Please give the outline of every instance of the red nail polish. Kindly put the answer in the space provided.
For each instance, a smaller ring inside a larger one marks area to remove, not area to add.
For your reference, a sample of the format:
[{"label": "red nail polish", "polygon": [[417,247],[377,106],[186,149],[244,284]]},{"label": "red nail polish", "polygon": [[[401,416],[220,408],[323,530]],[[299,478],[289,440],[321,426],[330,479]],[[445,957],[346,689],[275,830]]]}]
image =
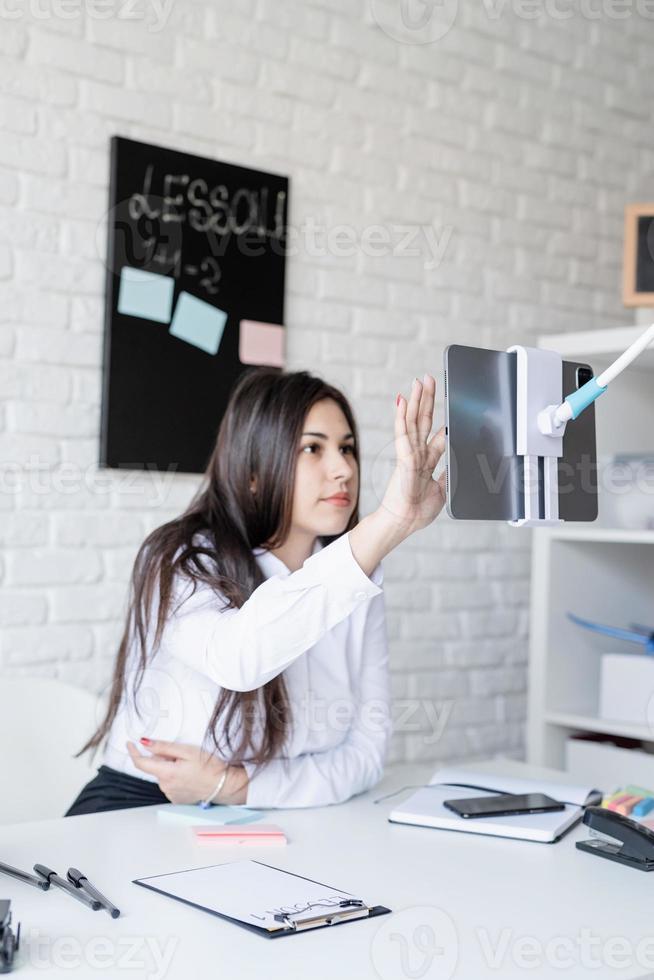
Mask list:
[{"label": "red nail polish", "polygon": [[149,745],[153,743],[151,741],[149,738],[143,737],[141,739],[140,737],[140,742],[145,745]]},{"label": "red nail polish", "polygon": [[401,396],[401,394],[398,394],[396,400],[396,406],[398,406],[400,402]]}]

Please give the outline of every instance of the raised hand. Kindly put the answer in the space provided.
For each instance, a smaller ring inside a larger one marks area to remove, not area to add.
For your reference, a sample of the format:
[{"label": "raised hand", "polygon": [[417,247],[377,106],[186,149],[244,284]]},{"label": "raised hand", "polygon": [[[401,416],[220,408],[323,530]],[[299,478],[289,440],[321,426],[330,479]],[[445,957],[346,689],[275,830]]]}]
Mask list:
[{"label": "raised hand", "polygon": [[397,399],[394,430],[395,440],[396,466],[380,506],[389,520],[396,522],[406,536],[432,523],[444,506],[446,497],[445,472],[436,481],[433,477],[433,472],[445,450],[445,435],[443,427],[430,437],[433,421],[436,384],[434,377],[425,373],[424,381],[414,380],[408,401],[400,394]]}]

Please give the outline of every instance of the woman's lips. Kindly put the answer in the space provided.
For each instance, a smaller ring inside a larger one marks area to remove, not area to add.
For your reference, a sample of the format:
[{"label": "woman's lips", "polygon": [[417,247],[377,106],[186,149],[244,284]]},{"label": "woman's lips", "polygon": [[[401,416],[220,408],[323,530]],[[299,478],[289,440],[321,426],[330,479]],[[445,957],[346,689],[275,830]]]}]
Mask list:
[{"label": "woman's lips", "polygon": [[341,507],[345,507],[349,506],[351,502],[351,498],[347,495],[336,495],[324,499],[324,502],[327,502],[335,506]]}]

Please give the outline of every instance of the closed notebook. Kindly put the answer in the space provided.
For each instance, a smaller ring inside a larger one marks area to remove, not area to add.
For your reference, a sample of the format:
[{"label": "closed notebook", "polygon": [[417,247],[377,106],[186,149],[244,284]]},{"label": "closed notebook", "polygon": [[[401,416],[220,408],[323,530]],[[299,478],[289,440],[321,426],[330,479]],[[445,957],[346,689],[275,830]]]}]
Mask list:
[{"label": "closed notebook", "polygon": [[[549,843],[556,841],[580,819],[584,806],[598,799],[601,794],[590,787],[569,785],[550,781],[507,777],[464,769],[446,768],[436,771],[427,787],[419,789],[389,814],[389,821],[439,829]],[[489,796],[495,792],[515,794],[541,792],[565,804],[564,810],[532,814],[519,814],[511,816],[493,816],[470,819],[463,818],[445,807],[444,800]]]},{"label": "closed notebook", "polygon": [[286,845],[287,839],[282,829],[276,825],[268,824],[253,824],[249,826],[229,825],[221,827],[213,827],[205,825],[192,828],[195,839],[198,843],[228,846],[253,846]]}]

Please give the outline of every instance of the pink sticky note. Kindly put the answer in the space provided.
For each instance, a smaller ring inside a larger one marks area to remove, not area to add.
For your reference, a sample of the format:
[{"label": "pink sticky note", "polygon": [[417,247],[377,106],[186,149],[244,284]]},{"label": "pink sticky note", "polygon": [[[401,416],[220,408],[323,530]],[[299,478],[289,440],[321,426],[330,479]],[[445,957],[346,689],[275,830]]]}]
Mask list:
[{"label": "pink sticky note", "polygon": [[239,358],[242,364],[273,366],[283,368],[285,363],[284,354],[284,326],[248,320],[240,320],[239,347]]}]

